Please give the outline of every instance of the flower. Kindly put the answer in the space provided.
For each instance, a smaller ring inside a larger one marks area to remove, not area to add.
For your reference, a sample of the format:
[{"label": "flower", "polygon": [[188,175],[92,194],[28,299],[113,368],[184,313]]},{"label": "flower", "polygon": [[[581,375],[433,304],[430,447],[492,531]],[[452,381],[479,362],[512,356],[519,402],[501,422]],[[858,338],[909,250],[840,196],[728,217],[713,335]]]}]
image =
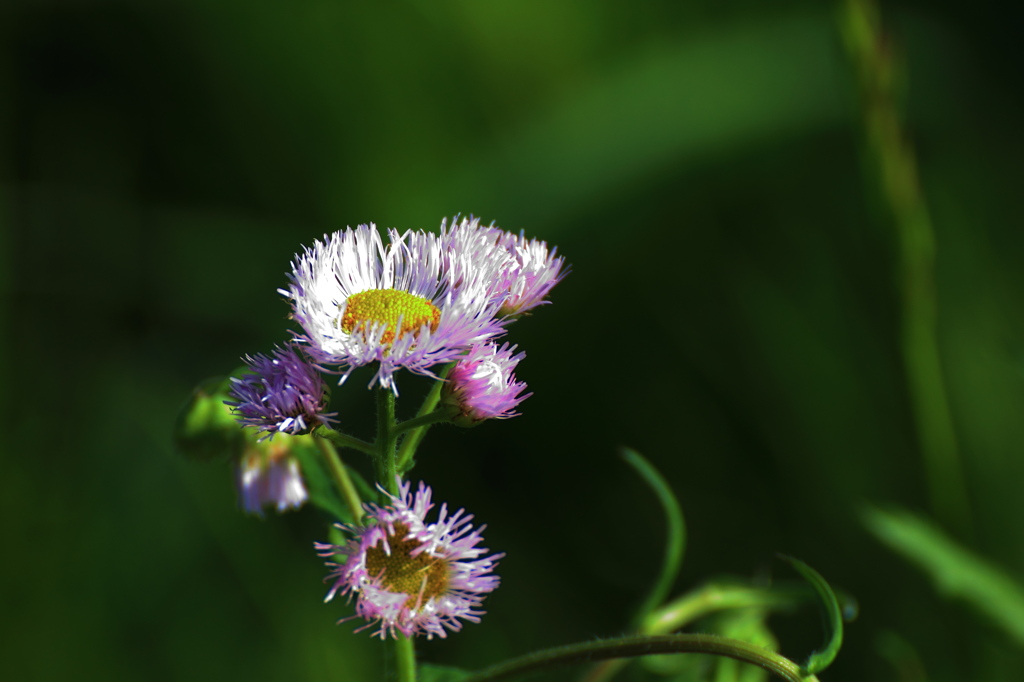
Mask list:
[{"label": "flower", "polygon": [[498,587],[499,577],[491,572],[503,554],[484,556],[489,550],[478,546],[484,526],[474,530],[470,522],[473,517],[460,510],[449,516],[443,503],[437,521],[428,524],[424,518],[431,507],[431,489],[421,482],[416,493],[411,495],[411,482],[399,484],[399,496],[389,495],[390,503],[385,506],[363,504],[367,513],[363,526],[337,525],[354,536],[344,545],[315,543],[320,556],[346,555],[343,563],[326,563],[333,568],[327,579],[335,581],[324,601],[330,601],[338,592],[356,598],[356,615],[368,621],[360,630],[376,625],[373,635],[385,639],[398,633],[408,637],[418,635],[446,637],[448,631],[459,631],[464,621],[478,622],[484,612],[478,609],[485,595]]},{"label": "flower", "polygon": [[231,395],[235,400],[224,401],[232,407],[237,420],[245,426],[253,426],[262,431],[268,432],[270,437],[279,432],[296,435],[307,433],[320,424],[327,424],[333,415],[325,413],[328,401],[325,385],[318,372],[293,346],[276,349],[271,357],[260,354],[245,358],[250,370],[239,378],[232,377]]},{"label": "flower", "polygon": [[389,231],[386,246],[373,224],[342,230],[316,243],[293,261],[290,287],[279,291],[293,303],[293,316],[305,332],[296,339],[307,346],[308,355],[322,365],[340,365],[343,382],[356,367],[378,362],[378,369],[370,383],[397,391],[393,376],[400,367],[432,377],[431,366],[452,361],[474,345],[504,333],[498,313],[508,294],[494,289],[494,282],[501,280],[507,259],[490,248],[478,248],[472,243],[446,241],[431,233]]},{"label": "flower", "polygon": [[470,217],[457,222],[454,217],[450,228],[446,228],[446,221],[442,221],[441,230],[442,239],[456,246],[457,250],[479,254],[486,253],[502,261],[502,276],[494,282],[494,295],[501,295],[505,299],[498,312],[499,316],[518,316],[539,305],[550,303],[545,299],[550,290],[569,272],[564,266],[564,258],[556,255],[556,247],[549,250],[546,242],[526,239],[525,232],[510,233],[493,226],[481,226],[478,219]]},{"label": "flower", "polygon": [[507,343],[498,348],[495,344],[488,343],[476,346],[452,368],[447,378],[447,383],[443,389],[445,402],[460,410],[455,422],[461,417],[471,425],[483,420],[497,418],[501,419],[518,416],[515,407],[532,394],[520,395],[526,387],[525,382],[517,382],[513,372],[519,361],[526,357],[524,352],[514,355],[515,346],[510,347]]},{"label": "flower", "polygon": [[239,497],[239,504],[245,512],[263,516],[263,507],[269,505],[276,506],[278,512],[300,508],[309,497],[302,478],[297,460],[292,456],[289,444],[279,438],[276,442],[256,443],[240,460],[237,467],[237,481]]}]

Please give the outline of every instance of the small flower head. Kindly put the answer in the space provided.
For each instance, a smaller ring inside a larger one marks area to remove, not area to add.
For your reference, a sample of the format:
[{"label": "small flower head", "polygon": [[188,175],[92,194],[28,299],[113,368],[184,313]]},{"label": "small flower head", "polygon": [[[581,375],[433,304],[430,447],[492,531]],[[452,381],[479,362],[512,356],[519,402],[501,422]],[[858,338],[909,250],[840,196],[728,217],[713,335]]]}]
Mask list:
[{"label": "small flower head", "polygon": [[332,569],[327,579],[334,581],[325,601],[340,593],[356,599],[356,615],[368,621],[362,629],[377,625],[373,635],[385,639],[398,633],[408,637],[418,635],[446,637],[447,633],[460,630],[464,621],[478,622],[484,612],[478,608],[486,595],[498,587],[499,577],[491,572],[503,554],[485,556],[489,550],[480,547],[482,527],[474,530],[463,509],[449,516],[446,505],[441,506],[437,521],[427,524],[426,516],[431,507],[431,489],[421,482],[416,494],[410,493],[411,483],[400,483],[400,494],[383,507],[371,504],[363,505],[367,513],[363,526],[338,526],[354,536],[344,545],[317,543],[316,548],[324,558],[345,554],[344,563],[327,562]]},{"label": "small flower head", "polygon": [[240,458],[237,468],[237,479],[239,504],[245,512],[262,516],[264,506],[274,506],[280,512],[301,507],[309,497],[297,461],[292,455],[289,441],[291,437],[284,435],[274,441],[258,442]]},{"label": "small flower head", "polygon": [[517,235],[509,234],[505,239],[505,245],[511,255],[513,264],[510,269],[509,295],[499,312],[500,315],[520,315],[540,305],[549,303],[546,298],[551,289],[568,273],[563,257],[556,255],[556,247],[549,250],[546,242],[526,239],[524,231]]},{"label": "small flower head", "polygon": [[478,219],[465,218],[460,222],[453,221],[449,229],[443,220],[441,228],[442,238],[459,246],[460,250],[476,253],[479,258],[486,252],[490,258],[498,258],[502,263],[500,277],[493,281],[493,294],[502,298],[503,302],[498,312],[498,316],[519,316],[540,305],[548,303],[546,297],[550,291],[568,272],[563,257],[556,255],[557,248],[549,249],[545,242],[526,238],[524,231],[517,234],[506,232],[494,226],[481,226]]},{"label": "small flower head", "polygon": [[294,316],[305,332],[298,339],[307,345],[307,351],[319,364],[340,366],[343,381],[354,368],[378,362],[378,371],[371,382],[396,391],[393,375],[400,368],[431,376],[430,367],[451,361],[476,344],[504,333],[497,314],[506,296],[493,292],[493,282],[499,279],[504,262],[486,249],[477,253],[443,241],[432,233],[388,231],[389,241],[385,246],[374,224],[335,233],[299,255],[293,263],[292,284],[280,292],[292,301]]},{"label": "small flower head", "polygon": [[517,381],[513,370],[525,356],[524,351],[514,355],[515,346],[510,347],[507,343],[499,347],[490,343],[476,346],[463,358],[459,360],[449,373],[444,391],[444,401],[459,410],[455,423],[465,422],[468,426],[487,419],[500,419],[518,416],[515,407],[532,394],[521,395],[526,388],[526,383]]},{"label": "small flower head", "polygon": [[320,424],[328,424],[330,415],[325,413],[328,401],[325,385],[316,367],[311,364],[292,346],[275,349],[272,356],[259,355],[245,358],[250,370],[239,378],[232,378],[231,395],[233,399],[225,403],[233,407],[236,419],[245,426],[252,426],[272,436],[279,432],[295,435],[307,433]]}]

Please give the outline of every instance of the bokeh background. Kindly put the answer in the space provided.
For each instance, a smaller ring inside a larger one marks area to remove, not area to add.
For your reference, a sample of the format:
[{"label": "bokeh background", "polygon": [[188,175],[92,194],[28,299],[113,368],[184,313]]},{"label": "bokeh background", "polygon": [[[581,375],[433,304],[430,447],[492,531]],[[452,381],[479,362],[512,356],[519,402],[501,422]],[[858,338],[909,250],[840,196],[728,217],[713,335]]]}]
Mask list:
[{"label": "bokeh background", "polygon": [[[941,519],[932,505],[901,340],[900,241],[866,132],[856,69],[842,40],[841,4],[814,1],[606,2],[598,0],[183,2],[7,0],[0,11],[0,408],[3,418],[0,672],[9,680],[377,680],[383,675],[383,647],[333,621],[350,613],[342,602],[323,605],[325,568],[311,550],[329,521],[316,509],[259,520],[238,513],[229,466],[185,461],[171,447],[175,414],[196,384],[287,338],[287,306],[278,294],[294,252],[327,232],[365,222],[405,229],[436,229],[442,217],[468,213],[558,245],[573,267],[546,307],[511,327],[509,337],[529,353],[518,372],[534,392],[519,418],[466,431],[439,427],[428,437],[413,475],[488,524],[488,546],[508,554],[484,623],[418,649],[424,661],[476,668],[538,648],[620,634],[659,569],[665,528],[658,505],[617,454],[623,444],[643,452],[670,480],[685,510],[690,539],[676,594],[718,575],[794,578],[773,553],[797,555],[860,603],[843,651],[822,680],[1018,680],[1024,661],[1016,580],[1024,574],[1024,324],[1021,90],[1020,9],[948,2],[887,2],[882,9],[898,114],[913,150],[934,228],[938,347],[960,462],[949,471],[969,500],[965,513]],[[928,519],[971,555],[943,564],[952,588],[868,531],[862,515],[866,505],[895,505]],[[799,661],[822,640],[818,613],[809,608],[775,619],[784,653]],[[373,403],[359,374],[333,398],[346,429],[370,436]],[[399,409],[411,413],[424,385],[408,379]],[[997,572],[977,580],[975,557]],[[623,679],[655,679],[634,665]]]}]

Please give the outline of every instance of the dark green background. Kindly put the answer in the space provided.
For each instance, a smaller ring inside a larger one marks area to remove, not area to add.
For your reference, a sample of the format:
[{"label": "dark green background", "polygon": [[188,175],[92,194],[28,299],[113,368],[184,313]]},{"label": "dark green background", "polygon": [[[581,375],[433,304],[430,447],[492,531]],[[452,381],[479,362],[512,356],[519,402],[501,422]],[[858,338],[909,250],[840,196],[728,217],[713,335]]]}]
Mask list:
[{"label": "dark green background", "polygon": [[[558,245],[574,269],[542,310],[511,327],[509,337],[529,353],[518,372],[534,392],[519,419],[430,434],[413,475],[488,525],[487,544],[508,554],[483,624],[419,648],[424,660],[476,668],[535,648],[620,634],[659,566],[663,526],[657,505],[616,454],[622,444],[643,451],[674,485],[686,513],[691,538],[677,593],[718,574],[793,576],[772,553],[796,555],[860,601],[861,614],[827,680],[913,680],[881,655],[878,644],[895,632],[917,653],[931,680],[1018,680],[1024,657],[1015,641],[962,604],[944,599],[921,573],[868,535],[857,516],[864,502],[893,503],[928,513],[923,470],[900,354],[896,239],[865,155],[854,72],[845,55],[833,3],[528,1],[282,2],[223,1],[135,2],[8,0],[0,11],[0,412],[3,416],[0,675],[10,680],[376,680],[384,658],[380,644],[332,623],[349,612],[341,602],[322,606],[324,569],[311,544],[325,538],[325,519],[315,509],[259,521],[237,513],[229,468],[180,460],[169,443],[174,416],[194,385],[287,338],[287,306],[277,293],[295,251],[327,232],[359,223],[432,230],[444,215],[471,214]],[[941,351],[973,509],[971,547],[1017,576],[1024,573],[1024,419],[1024,258],[1019,10],[952,3],[885,3],[885,19],[905,66],[902,103],[935,223]],[[799,660],[821,642],[819,617],[810,609],[777,620],[785,653]],[[334,397],[343,427],[368,437],[373,411],[359,373]],[[408,380],[399,409],[410,414],[423,384]]]}]

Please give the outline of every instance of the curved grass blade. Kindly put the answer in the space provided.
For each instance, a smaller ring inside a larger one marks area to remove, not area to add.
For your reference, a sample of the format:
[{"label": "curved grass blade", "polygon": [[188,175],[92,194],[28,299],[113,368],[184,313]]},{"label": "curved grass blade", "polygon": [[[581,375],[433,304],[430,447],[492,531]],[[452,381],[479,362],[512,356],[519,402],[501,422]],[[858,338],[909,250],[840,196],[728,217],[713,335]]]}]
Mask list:
[{"label": "curved grass blade", "polygon": [[686,537],[685,521],[680,506],[668,484],[658,471],[640,454],[630,448],[623,448],[622,457],[644,480],[656,494],[664,512],[666,520],[666,536],[665,553],[660,574],[657,581],[638,611],[634,619],[634,624],[638,629],[647,616],[665,600],[678,575],[685,549]]},{"label": "curved grass blade", "polygon": [[779,554],[778,558],[788,563],[812,585],[820,597],[825,607],[827,627],[829,631],[827,644],[823,649],[812,653],[803,667],[807,674],[815,675],[826,669],[833,661],[841,648],[843,636],[843,622],[842,609],[832,589],[820,574],[804,563],[794,558]]}]

